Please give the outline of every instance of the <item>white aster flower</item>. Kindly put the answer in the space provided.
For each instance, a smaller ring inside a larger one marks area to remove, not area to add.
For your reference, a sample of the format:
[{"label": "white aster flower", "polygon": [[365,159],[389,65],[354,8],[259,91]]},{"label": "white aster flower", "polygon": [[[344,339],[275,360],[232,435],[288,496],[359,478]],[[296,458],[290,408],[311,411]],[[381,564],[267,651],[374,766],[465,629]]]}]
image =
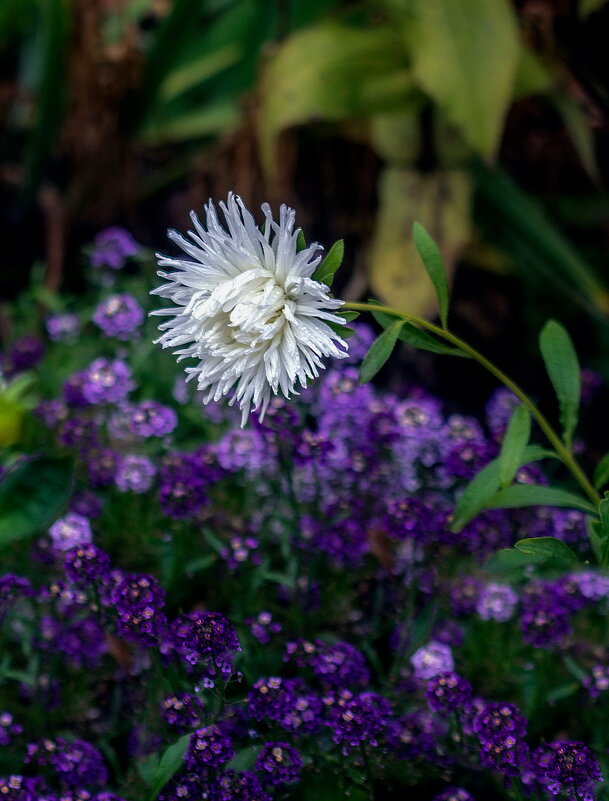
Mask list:
[{"label": "white aster flower", "polygon": [[174,268],[172,272],[159,271],[158,275],[169,281],[152,292],[172,301],[176,306],[152,312],[173,317],[158,327],[164,334],[156,341],[166,348],[177,348],[179,360],[190,357],[199,359],[198,366],[186,368],[189,380],[196,378],[198,389],[207,393],[202,402],[217,401],[231,392],[231,405],[237,401],[242,411],[242,427],[253,407],[263,416],[273,394],[281,393],[288,399],[298,383],[303,387],[323,369],[323,357],[343,358],[348,345],[327,323],[344,323],[344,319],[329,311],[338,309],[344,302],[330,297],[327,285],[311,279],[321,259],[320,247],[315,243],[297,253],[298,230],[294,230],[295,211],[285,205],[281,205],[279,223],[274,222],[268,203],[261,206],[266,220],[260,229],[239,197],[230,193],[226,204],[220,203],[227,229],[220,224],[214,204],[210,202],[206,208],[206,229],[193,211],[191,217],[195,230],[189,231],[190,241],[174,230],[168,234],[191,258],[173,258],[157,255],[160,266]]}]

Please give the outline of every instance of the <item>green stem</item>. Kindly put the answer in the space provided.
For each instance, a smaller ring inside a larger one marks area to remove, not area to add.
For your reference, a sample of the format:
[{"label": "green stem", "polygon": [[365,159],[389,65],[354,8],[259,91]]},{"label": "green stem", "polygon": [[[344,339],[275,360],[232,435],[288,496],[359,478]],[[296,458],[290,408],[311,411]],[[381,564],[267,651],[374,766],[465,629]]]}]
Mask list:
[{"label": "green stem", "polygon": [[579,464],[569,449],[563,442],[558,434],[535,404],[517,384],[485,357],[468,344],[453,333],[423,319],[390,307],[365,303],[349,302],[340,307],[344,310],[365,311],[376,311],[397,317],[427,330],[450,343],[479,363],[517,396],[536,421],[561,460],[590,499],[595,505],[599,504],[601,499]]}]

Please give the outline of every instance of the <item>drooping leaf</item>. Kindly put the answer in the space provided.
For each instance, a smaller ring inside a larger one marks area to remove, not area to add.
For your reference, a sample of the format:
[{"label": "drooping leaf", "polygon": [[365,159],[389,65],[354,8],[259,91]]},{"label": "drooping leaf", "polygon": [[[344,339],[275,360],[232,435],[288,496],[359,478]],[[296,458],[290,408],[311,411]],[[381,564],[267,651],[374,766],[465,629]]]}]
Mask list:
[{"label": "drooping leaf", "polygon": [[167,102],[191,89],[236,62],[241,56],[240,50],[236,43],[231,43],[212,53],[205,53],[188,63],[175,68],[165,78],[159,89],[160,100]]},{"label": "drooping leaf", "polygon": [[296,246],[297,253],[303,250],[307,247],[305,238],[302,229],[298,231]]},{"label": "drooping leaf", "polygon": [[9,470],[0,481],[0,546],[31,536],[49,526],[60,514],[67,504],[72,483],[73,465],[70,459],[59,459],[44,458],[21,463]]},{"label": "drooping leaf", "polygon": [[584,112],[566,93],[558,91],[549,96],[561,116],[572,143],[577,152],[582,165],[592,179],[598,182],[599,173],[595,150],[594,134]]},{"label": "drooping leaf", "polygon": [[154,801],[162,789],[180,768],[183,764],[183,757],[188,747],[191,735],[186,734],[164,750],[160,758],[153,778],[150,784],[150,793],[149,797],[150,801]]},{"label": "drooping leaf", "polygon": [[492,509],[518,508],[537,505],[563,507],[581,510],[589,514],[596,514],[596,509],[590,502],[581,496],[561,489],[539,485],[516,484],[501,490],[486,502],[485,508]]},{"label": "drooping leaf", "polygon": [[[500,485],[500,461],[497,457],[478,472],[466,487],[456,504],[451,527],[451,531],[458,532],[481,511],[486,508],[489,501],[496,493]],[[530,445],[525,447],[519,467],[544,458],[556,458],[556,454],[552,452],[535,445]]]},{"label": "drooping leaf", "polygon": [[416,221],[413,225],[413,237],[416,248],[435,290],[442,325],[446,330],[449,304],[449,291],[444,262],[437,244],[420,223]]},{"label": "drooping leaf", "polygon": [[414,240],[409,232],[415,219],[428,231],[438,245],[450,278],[462,249],[469,239],[471,226],[471,178],[464,170],[446,170],[425,174],[415,170],[387,166],[379,178],[379,208],[377,213],[369,260],[369,278],[374,294],[387,304],[402,311],[426,318],[434,316],[438,307],[435,290],[428,277],[420,267],[419,256]]},{"label": "drooping leaf", "polygon": [[513,82],[519,55],[519,40],[516,18],[509,0],[416,0],[411,4],[412,12],[405,18],[404,30],[409,49],[414,74],[422,89],[430,95],[449,120],[456,126],[474,151],[485,157],[493,156],[498,146],[504,118],[511,100]]},{"label": "drooping leaf", "polygon": [[361,365],[359,373],[359,380],[362,384],[371,380],[388,360],[394,348],[400,332],[403,325],[403,321],[395,321],[377,338],[368,351]]},{"label": "drooping leaf", "polygon": [[350,322],[356,319],[360,316],[359,312],[347,310],[343,311],[339,309],[336,313],[340,316],[343,317],[346,322]]},{"label": "drooping leaf", "polygon": [[577,425],[581,388],[580,368],[576,352],[569,335],[564,327],[555,320],[549,320],[544,327],[540,336],[540,347],[547,371],[558,399],[560,410],[560,416],[565,443],[570,447],[575,429]]},{"label": "drooping leaf", "polygon": [[501,487],[506,487],[511,484],[521,464],[522,456],[529,440],[531,428],[531,418],[527,408],[520,404],[514,410],[501,446],[501,450],[499,458],[499,479]]},{"label": "drooping leaf", "polygon": [[553,537],[543,536],[544,537],[528,538],[516,542],[514,547],[521,553],[528,556],[529,555],[536,559],[542,558],[542,559],[571,567],[577,564],[579,560],[573,550],[563,541]]},{"label": "drooping leaf", "polygon": [[344,240],[341,239],[334,243],[326,255],[313,275],[312,279],[325,284],[331,288],[335,274],[341,265],[344,257]]},{"label": "drooping leaf", "polygon": [[152,118],[141,132],[141,140],[148,145],[158,145],[168,142],[178,142],[210,136],[223,133],[236,126],[240,120],[238,108],[234,102],[221,99],[200,110],[186,112],[182,115],[165,119]]},{"label": "drooping leaf", "polygon": [[259,129],[262,160],[268,175],[276,175],[275,145],[278,134],[287,127],[315,120],[336,121],[398,107],[413,93],[413,86],[404,46],[397,32],[386,26],[376,26],[362,29],[331,21],[322,21],[287,38],[268,61],[260,90],[262,100],[259,118]]}]

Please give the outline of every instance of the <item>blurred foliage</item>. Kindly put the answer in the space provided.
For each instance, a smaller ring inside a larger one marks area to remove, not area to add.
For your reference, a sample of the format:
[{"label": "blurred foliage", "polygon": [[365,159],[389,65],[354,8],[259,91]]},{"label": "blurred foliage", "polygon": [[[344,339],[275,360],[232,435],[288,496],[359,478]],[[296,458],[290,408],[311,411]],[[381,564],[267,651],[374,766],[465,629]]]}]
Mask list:
[{"label": "blurred foliage", "polygon": [[[577,158],[588,201],[599,199],[602,226],[609,207],[602,193],[602,171],[597,160],[596,130],[602,126],[609,97],[601,77],[560,47],[559,25],[592,25],[606,3],[593,0],[566,3],[520,0],[250,0],[4,0],[0,5],[0,60],[4,122],[0,127],[0,179],[7,216],[27,227],[33,207],[42,213],[48,265],[47,286],[58,287],[69,236],[77,224],[96,226],[135,216],[137,204],[153,202],[169,189],[200,180],[201,158],[222,176],[214,185],[244,191],[243,174],[249,170],[248,184],[274,199],[297,203],[298,187],[293,187],[295,164],[301,158],[311,168],[298,128],[319,139],[336,136],[348,146],[364,144],[378,156],[377,207],[369,238],[363,237],[368,285],[376,296],[413,313],[434,314],[433,290],[417,268],[410,239],[411,221],[419,218],[440,244],[450,274],[463,255],[479,268],[519,270],[526,281],[547,282],[603,322],[609,307],[608,283],[594,252],[573,246],[558,223],[562,197],[543,185],[538,200],[523,188],[522,175],[509,176],[523,131],[509,129],[516,112],[531,107],[556,118],[570,162]],[[246,144],[255,134],[259,156]],[[318,164],[317,182],[324,182],[324,164]],[[529,157],[522,139],[522,161]],[[224,147],[227,157],[215,161]]]}]

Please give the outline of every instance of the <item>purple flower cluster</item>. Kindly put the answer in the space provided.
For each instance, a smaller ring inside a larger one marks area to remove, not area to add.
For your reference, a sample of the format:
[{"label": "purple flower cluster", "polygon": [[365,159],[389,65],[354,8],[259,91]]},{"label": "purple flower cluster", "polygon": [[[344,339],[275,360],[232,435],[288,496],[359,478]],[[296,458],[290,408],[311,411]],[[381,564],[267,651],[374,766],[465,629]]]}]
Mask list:
[{"label": "purple flower cluster", "polygon": [[229,737],[223,734],[213,727],[204,727],[194,732],[190,737],[189,746],[184,758],[187,769],[198,769],[202,767],[219,767],[232,759],[235,754],[235,750]]},{"label": "purple flower cluster", "polygon": [[199,727],[201,722],[202,705],[199,699],[194,695],[190,693],[183,693],[179,695],[171,695],[166,697],[162,703],[162,711],[164,719],[174,728],[180,732],[184,732]]},{"label": "purple flower cluster", "polygon": [[299,752],[290,744],[283,742],[267,742],[257,757],[256,768],[262,775],[264,784],[272,786],[293,784],[299,780],[303,763]]},{"label": "purple flower cluster", "polygon": [[234,627],[223,615],[217,612],[192,612],[178,617],[170,623],[168,637],[174,650],[181,660],[190,666],[200,669],[210,678],[229,678],[234,670],[232,655],[242,649]]},{"label": "purple flower cluster", "polygon": [[371,747],[378,746],[382,735],[385,731],[390,719],[391,709],[389,702],[384,698],[372,692],[365,692],[355,696],[349,690],[343,690],[335,695],[329,696],[323,700],[329,714],[326,723],[331,729],[333,741],[341,745],[343,754],[347,755],[351,749],[364,745]]},{"label": "purple flower cluster", "polygon": [[93,247],[90,257],[91,265],[96,268],[108,268],[112,270],[119,270],[123,268],[127,259],[139,253],[140,247],[129,232],[125,229],[117,226],[113,226],[105,229],[98,233],[93,242]]},{"label": "purple flower cluster", "polygon": [[162,610],[164,606],[165,593],[154,577],[146,575],[134,575],[123,578],[111,591],[111,602],[118,614],[117,622],[119,633],[135,643],[147,646],[155,645],[166,624],[166,618]]},{"label": "purple flower cluster", "polygon": [[43,739],[28,745],[25,761],[33,763],[39,766],[49,766],[54,772],[60,782],[68,788],[95,787],[105,784],[108,778],[108,773],[101,752],[90,743],[79,739],[69,742],[61,737],[53,739]]},{"label": "purple flower cluster", "polygon": [[107,337],[114,337],[120,340],[128,340],[144,321],[144,310],[133,296],[126,294],[114,294],[107,298],[98,305],[93,315],[93,321]]}]

